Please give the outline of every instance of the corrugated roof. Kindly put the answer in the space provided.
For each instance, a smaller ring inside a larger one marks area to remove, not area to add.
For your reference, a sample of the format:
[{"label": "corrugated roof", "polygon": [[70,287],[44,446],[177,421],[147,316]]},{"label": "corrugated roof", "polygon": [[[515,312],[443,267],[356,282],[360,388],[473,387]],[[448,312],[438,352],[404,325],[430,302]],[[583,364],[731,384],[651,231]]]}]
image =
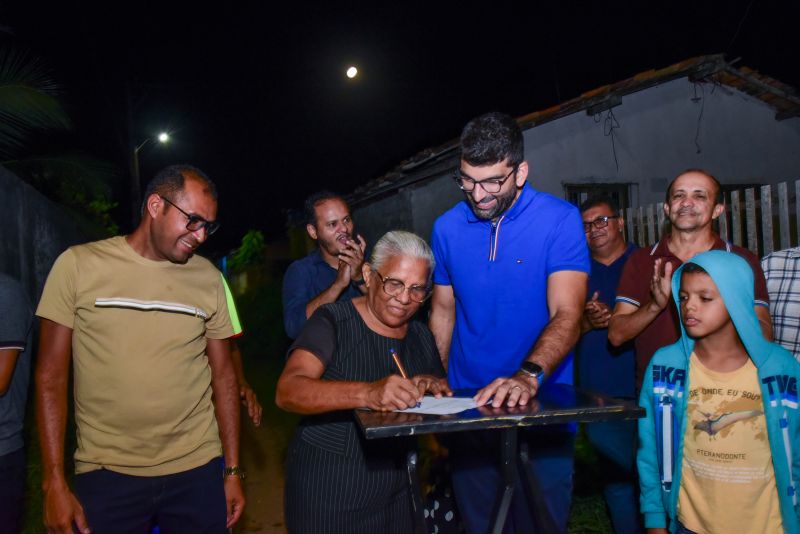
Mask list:
[{"label": "corrugated roof", "polygon": [[[602,111],[620,103],[622,97],[676,79],[687,77],[692,81],[717,83],[739,90],[763,101],[776,111],[776,121],[800,116],[800,95],[796,89],[747,67],[734,67],[736,60],[728,63],[721,54],[691,58],[661,69],[644,71],[622,81],[596,88],[568,101],[516,118],[522,128],[526,129],[582,111],[592,114]],[[458,139],[453,139],[437,147],[426,149],[401,163],[390,172],[357,188],[347,199],[355,205],[368,199],[388,193],[396,189],[425,179],[441,172],[440,165],[454,156],[458,146]],[[411,171],[423,167],[430,167],[430,173],[411,175]]]}]

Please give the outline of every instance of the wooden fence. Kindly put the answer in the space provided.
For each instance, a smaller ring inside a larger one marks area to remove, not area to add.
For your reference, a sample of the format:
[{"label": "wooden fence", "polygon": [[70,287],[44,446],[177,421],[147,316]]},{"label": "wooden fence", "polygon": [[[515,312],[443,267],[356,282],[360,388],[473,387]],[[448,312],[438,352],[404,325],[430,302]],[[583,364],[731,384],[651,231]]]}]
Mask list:
[{"label": "wooden fence", "polygon": [[[760,257],[764,256],[774,251],[799,246],[798,237],[800,233],[800,179],[792,182],[731,191],[724,193],[726,210],[715,223],[715,227],[722,239],[747,248]],[[663,202],[644,206],[624,208],[628,239],[643,247],[654,243],[668,230],[669,222],[666,218],[663,209]]]}]

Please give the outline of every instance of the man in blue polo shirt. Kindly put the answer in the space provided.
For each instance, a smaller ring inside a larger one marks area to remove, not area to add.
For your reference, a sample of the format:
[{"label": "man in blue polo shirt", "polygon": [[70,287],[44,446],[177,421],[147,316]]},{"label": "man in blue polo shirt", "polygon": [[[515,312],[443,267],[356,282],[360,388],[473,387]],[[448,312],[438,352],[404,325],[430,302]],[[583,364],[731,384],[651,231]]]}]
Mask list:
[{"label": "man in blue polo shirt", "polygon": [[[626,260],[637,247],[631,243],[626,243],[623,233],[624,221],[614,200],[607,196],[593,196],[586,200],[580,207],[587,242],[591,256],[591,272],[589,280],[588,295],[581,327],[582,336],[576,347],[579,385],[585,389],[612,396],[631,399],[635,399],[635,365],[632,342],[615,348],[608,342],[608,325],[616,296],[616,291]],[[639,517],[634,477],[636,434],[636,421],[611,421],[585,425],[586,434],[599,456],[598,470],[606,502],[616,534],[634,534],[639,532]]]},{"label": "man in blue polo shirt", "polygon": [[[454,178],[467,197],[435,221],[432,242],[436,263],[430,324],[453,389],[479,389],[476,400],[480,403],[493,397],[493,406],[527,404],[543,381],[572,384],[572,361],[567,355],[579,336],[579,324],[585,304],[589,259],[579,211],[566,202],[527,186],[528,169],[520,127],[510,116],[491,112],[469,122],[461,134],[461,165]],[[493,503],[502,484],[498,463],[499,435],[489,432],[462,433],[451,445],[453,483],[459,508],[469,532],[487,532]],[[523,431],[519,439],[528,441],[531,461],[528,466],[539,485],[551,517],[545,523],[554,524],[559,531],[566,531],[572,485],[574,434],[567,424]],[[535,532],[534,519],[521,492],[516,491],[507,523],[510,531]]]},{"label": "man in blue polo shirt", "polygon": [[348,205],[342,197],[329,191],[320,191],[308,197],[305,202],[306,229],[310,237],[318,243],[317,250],[290,265],[284,276],[282,292],[284,324],[287,335],[294,340],[299,334],[308,318],[321,305],[341,300],[349,300],[362,294],[364,281],[361,272],[366,244],[362,236],[353,236],[353,222]]}]

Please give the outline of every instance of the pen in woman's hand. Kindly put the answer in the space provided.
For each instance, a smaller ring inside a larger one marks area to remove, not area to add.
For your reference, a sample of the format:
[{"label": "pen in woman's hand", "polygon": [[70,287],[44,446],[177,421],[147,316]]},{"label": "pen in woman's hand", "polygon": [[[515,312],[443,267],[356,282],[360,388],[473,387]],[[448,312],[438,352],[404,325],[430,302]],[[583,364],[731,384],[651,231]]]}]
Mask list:
[{"label": "pen in woman's hand", "polygon": [[[407,380],[409,379],[408,375],[405,370],[400,360],[399,356],[397,352],[393,347],[389,349],[390,354],[396,365],[402,377]],[[415,408],[421,408],[421,402],[417,402]]]},{"label": "pen in woman's hand", "polygon": [[401,375],[405,379],[409,379],[409,378],[399,358],[398,354],[394,348],[389,349],[390,354],[394,361]]}]

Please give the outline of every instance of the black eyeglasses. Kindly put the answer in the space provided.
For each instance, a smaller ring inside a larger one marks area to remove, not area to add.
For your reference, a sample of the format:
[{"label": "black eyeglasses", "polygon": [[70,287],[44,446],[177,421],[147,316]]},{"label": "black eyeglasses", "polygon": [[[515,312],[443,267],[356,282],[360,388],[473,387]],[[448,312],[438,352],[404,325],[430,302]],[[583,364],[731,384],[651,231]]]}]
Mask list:
[{"label": "black eyeglasses", "polygon": [[478,181],[464,174],[459,170],[455,171],[453,178],[461,189],[466,192],[471,192],[475,189],[476,184],[481,186],[486,193],[496,193],[500,191],[504,183],[513,175],[517,172],[519,166],[515,166],[504,178],[489,178],[484,180]]},{"label": "black eyeglasses", "polygon": [[198,231],[204,227],[208,235],[213,234],[220,227],[220,223],[216,221],[209,221],[199,216],[193,214],[189,214],[164,196],[159,195],[163,200],[181,212],[188,219],[186,229],[193,232]]},{"label": "black eyeglasses", "polygon": [[406,290],[408,290],[409,299],[417,303],[422,303],[430,296],[430,289],[426,286],[413,285],[408,287],[401,281],[391,278],[384,278],[376,269],[371,270],[381,279],[384,292],[393,297],[399,297]]},{"label": "black eyeglasses", "polygon": [[617,216],[602,216],[598,217],[591,221],[583,222],[584,232],[587,233],[591,231],[592,226],[598,229],[604,228],[608,226],[609,220],[619,218],[618,214]]}]

